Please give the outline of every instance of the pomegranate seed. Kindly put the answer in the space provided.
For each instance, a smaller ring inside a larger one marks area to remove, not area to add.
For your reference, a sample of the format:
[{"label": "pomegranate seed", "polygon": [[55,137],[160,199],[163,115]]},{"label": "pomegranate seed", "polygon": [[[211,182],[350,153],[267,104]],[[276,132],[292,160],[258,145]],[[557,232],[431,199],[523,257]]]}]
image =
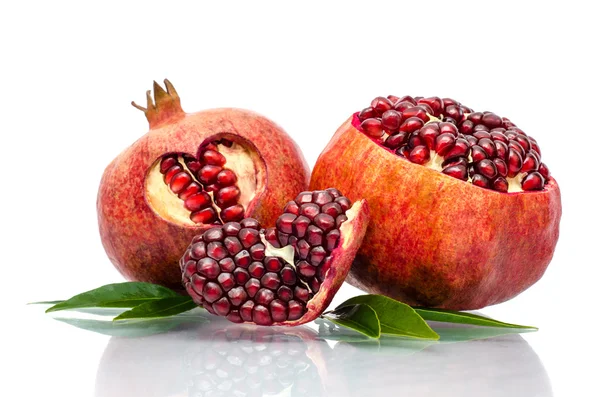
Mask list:
[{"label": "pomegranate seed", "polygon": [[179,173],[183,171],[183,167],[178,163],[177,164],[173,166],[167,170],[164,176],[164,182],[169,185],[174,176]]},{"label": "pomegranate seed", "polygon": [[205,192],[201,192],[193,195],[189,197],[184,202],[184,206],[187,210],[192,211],[197,211],[201,209],[209,207],[212,203],[210,196]]},{"label": "pomegranate seed", "polygon": [[301,259],[306,259],[310,250],[310,245],[306,240],[302,239],[297,242],[296,249],[296,251]]},{"label": "pomegranate seed", "polygon": [[231,310],[231,312],[225,317],[230,321],[236,323],[241,323],[245,320],[242,319],[240,314],[238,310]]},{"label": "pomegranate seed", "polygon": [[273,246],[276,248],[281,248],[281,246],[277,238],[277,230],[274,228],[267,228],[269,229],[265,229],[264,236],[266,241],[267,241]]},{"label": "pomegranate seed", "polygon": [[308,279],[313,277],[316,275],[317,269],[316,267],[310,264],[306,261],[299,261],[297,264],[297,270],[300,275]]},{"label": "pomegranate seed", "polygon": [[403,122],[399,128],[399,130],[404,132],[411,133],[412,133],[423,127],[424,123],[422,119],[416,117],[412,117],[407,119]]},{"label": "pomegranate seed", "polygon": [[496,140],[495,139],[494,143],[496,150],[497,156],[502,159],[504,160],[507,158],[508,150],[508,145],[502,141]]},{"label": "pomegranate seed", "polygon": [[[294,215],[289,213],[285,213],[279,217],[276,222],[276,226],[279,231],[289,234],[292,233],[293,227],[292,229],[292,224],[296,218],[296,215]],[[303,207],[308,204],[306,204],[301,207]]]},{"label": "pomegranate seed", "polygon": [[408,101],[397,101],[394,105],[393,109],[399,112],[403,112],[408,109],[413,107],[415,104]]},{"label": "pomegranate seed", "polygon": [[326,250],[321,246],[317,246],[313,248],[312,248],[309,254],[309,261],[313,266],[317,266],[323,261],[327,254]]},{"label": "pomegranate seed", "polygon": [[507,192],[508,190],[508,183],[506,179],[504,177],[500,176],[501,177],[496,178],[493,183],[493,189],[497,191],[503,192]]},{"label": "pomegranate seed", "polygon": [[509,177],[513,177],[518,174],[522,166],[522,158],[520,153],[516,150],[512,148],[509,148],[508,157],[508,175]]},{"label": "pomegranate seed", "polygon": [[308,300],[309,296],[309,291],[305,288],[298,286],[296,286],[294,290],[294,297],[304,302],[306,302]]},{"label": "pomegranate seed", "polygon": [[197,274],[194,274],[191,278],[192,288],[193,286],[194,290],[200,294],[202,294],[202,292],[206,283],[206,278],[202,277]]},{"label": "pomegranate seed", "polygon": [[302,317],[304,310],[303,306],[298,302],[294,300],[290,300],[288,303],[288,320],[296,320]]},{"label": "pomegranate seed", "polygon": [[423,128],[421,128],[419,132],[419,136],[425,144],[429,150],[434,150],[436,147],[436,140],[439,135],[440,137],[439,125],[435,123],[425,125]]},{"label": "pomegranate seed", "polygon": [[334,199],[331,194],[325,191],[315,191],[313,194],[312,202],[320,206],[333,202]]},{"label": "pomegranate seed", "polygon": [[229,313],[231,305],[230,305],[229,301],[225,296],[214,303],[213,304],[213,309],[218,315],[225,316]]},{"label": "pomegranate seed", "polygon": [[384,146],[389,147],[387,148],[393,149],[397,148],[405,143],[407,138],[408,138],[409,134],[404,132],[399,132],[399,133],[392,135],[388,136],[384,144]]},{"label": "pomegranate seed", "polygon": [[237,182],[237,178],[236,174],[232,171],[228,169],[223,169],[222,171],[217,174],[217,178],[216,181],[219,186],[224,187],[228,186],[233,185]]},{"label": "pomegranate seed", "polygon": [[522,181],[522,186],[523,190],[527,191],[538,190],[543,190],[545,181],[544,178],[538,171],[529,173]]},{"label": "pomegranate seed", "polygon": [[222,170],[221,166],[213,165],[204,165],[198,175],[198,180],[205,185],[213,184],[216,182],[217,176]]},{"label": "pomegranate seed", "polygon": [[206,246],[204,242],[198,242],[194,244],[193,244],[191,248],[190,254],[191,258],[195,259],[196,260],[206,257]]},{"label": "pomegranate seed", "polygon": [[232,258],[228,257],[219,261],[219,266],[222,272],[232,272],[235,268],[235,263]]},{"label": "pomegranate seed", "polygon": [[549,178],[550,174],[550,172],[548,168],[544,163],[540,163],[539,170],[538,170],[540,173],[545,179],[546,180]]},{"label": "pomegranate seed", "polygon": [[179,193],[178,196],[181,200],[186,200],[193,195],[198,193],[202,191],[202,187],[197,183],[195,182],[191,182],[188,186]]},{"label": "pomegranate seed", "polygon": [[475,145],[471,147],[471,155],[474,162],[479,162],[485,159],[488,157],[486,152],[479,145]]},{"label": "pomegranate seed", "polygon": [[521,146],[525,151],[526,152],[527,152],[531,149],[531,145],[528,137],[524,135],[520,134],[518,134],[515,139]]},{"label": "pomegranate seed", "polygon": [[425,146],[416,146],[410,153],[408,158],[411,162],[419,164],[423,164],[427,162],[428,161],[430,157],[430,153],[429,149]]},{"label": "pomegranate seed", "polygon": [[377,116],[373,108],[372,107],[368,107],[359,112],[358,117],[361,122],[369,118],[373,118],[377,117]]},{"label": "pomegranate seed", "polygon": [[323,213],[330,215],[335,218],[343,212],[341,206],[337,203],[328,203],[324,205],[323,205],[321,209]]},{"label": "pomegranate seed", "polygon": [[[309,219],[313,221],[314,217],[320,213],[320,209],[319,206],[313,203],[305,203],[307,204],[302,204],[300,208],[300,214],[303,215]],[[337,201],[339,198],[335,200]]]},{"label": "pomegranate seed", "polygon": [[482,121],[483,113],[479,112],[472,112],[474,113],[470,113],[468,117],[468,120],[472,121],[475,124],[480,124]]},{"label": "pomegranate seed", "polygon": [[446,117],[451,118],[457,121],[461,121],[464,115],[463,111],[459,106],[455,105],[448,105],[450,106],[446,106],[444,113]]},{"label": "pomegranate seed", "polygon": [[334,229],[327,234],[325,238],[326,242],[326,247],[329,252],[333,251],[336,247],[339,239],[340,237],[340,231],[336,229]]},{"label": "pomegranate seed", "polygon": [[307,237],[306,239],[311,246],[314,246],[321,245],[323,240],[323,230],[318,227],[314,225],[310,225],[307,229]]},{"label": "pomegranate seed", "polygon": [[297,280],[295,272],[290,266],[286,265],[287,266],[284,266],[280,273],[281,278],[283,283],[287,285],[295,285]]},{"label": "pomegranate seed", "polygon": [[465,166],[463,165],[453,165],[447,167],[442,170],[443,173],[452,177],[466,181],[468,179],[467,170]]},{"label": "pomegranate seed", "polygon": [[262,244],[256,244],[251,247],[250,248],[250,254],[253,260],[257,261],[261,261],[265,256],[265,246]]},{"label": "pomegranate seed", "polygon": [[500,176],[505,177],[508,175],[508,168],[505,161],[499,158],[494,158],[493,161],[496,167],[497,171]]},{"label": "pomegranate seed", "polygon": [[[293,234],[299,238],[300,238],[304,237],[307,229],[310,224],[310,219],[304,216],[299,216],[293,221],[292,226],[292,230]],[[334,203],[328,203],[330,204],[325,204],[327,205],[331,204],[334,205],[338,205]]]},{"label": "pomegranate seed", "polygon": [[241,318],[245,321],[252,321],[252,317],[253,309],[255,305],[253,301],[249,300],[248,300],[241,306],[239,311]]},{"label": "pomegranate seed", "polygon": [[197,271],[196,262],[192,260],[185,262],[182,268],[183,276],[188,279],[192,277],[196,272]]},{"label": "pomegranate seed", "polygon": [[244,286],[247,293],[251,298],[255,298],[254,297],[260,288],[260,283],[258,279],[252,278],[246,282],[245,286]]},{"label": "pomegranate seed", "polygon": [[253,228],[242,228],[238,234],[238,237],[245,249],[247,249],[260,241],[259,231]]},{"label": "pomegranate seed", "polygon": [[426,111],[419,107],[415,106],[402,111],[402,120],[404,121],[414,117],[419,119],[424,122],[430,121],[429,120],[429,116],[428,116]]},{"label": "pomegranate seed", "polygon": [[278,239],[282,247],[283,246],[289,245],[289,234],[281,232],[278,231],[277,233]]},{"label": "pomegranate seed", "polygon": [[172,155],[168,155],[170,156],[164,156],[161,160],[160,167],[160,171],[163,175],[164,174],[166,173],[168,169],[177,164],[179,164],[176,156]]},{"label": "pomegranate seed", "polygon": [[466,157],[469,151],[469,146],[467,141],[463,138],[458,138],[456,141],[454,146],[447,152],[445,157],[447,158],[462,157]]},{"label": "pomegranate seed", "polygon": [[350,208],[351,204],[350,200],[347,198],[342,196],[335,199],[335,202],[338,203],[344,212],[348,210]]},{"label": "pomegranate seed", "polygon": [[425,142],[421,139],[419,135],[419,131],[414,131],[416,132],[412,133],[409,139],[408,146],[411,150],[412,149],[418,146],[425,146]]},{"label": "pomegranate seed", "polygon": [[298,204],[294,201],[289,201],[285,206],[283,212],[286,213],[290,213],[296,215],[300,214],[299,213],[299,208]]},{"label": "pomegranate seed", "polygon": [[194,159],[193,159],[190,161],[186,160],[186,165],[189,171],[192,172],[195,176],[199,172],[202,167],[202,164],[198,161]]},{"label": "pomegranate seed", "polygon": [[296,197],[295,202],[299,205],[301,205],[306,203],[310,203],[312,200],[312,192],[302,192]]},{"label": "pomegranate seed", "polygon": [[457,126],[453,124],[448,122],[443,122],[439,123],[440,134],[449,133],[456,137],[458,137],[458,131]]},{"label": "pomegranate seed", "polygon": [[535,157],[537,156],[531,153],[533,152],[531,152],[526,155],[521,168],[521,172],[525,172],[536,171],[539,169],[539,160]]},{"label": "pomegranate seed", "polygon": [[495,164],[492,160],[488,159],[484,159],[477,163],[476,166],[477,171],[484,176],[490,179],[494,178],[496,176],[498,172],[496,168]]},{"label": "pomegranate seed", "polygon": [[251,276],[255,278],[259,278],[263,276],[265,273],[265,269],[264,265],[260,262],[254,262],[249,266],[248,271]]},{"label": "pomegranate seed", "polygon": [[286,320],[287,318],[287,308],[284,302],[276,299],[271,302],[270,307],[270,311],[274,322],[281,322]]},{"label": "pomegranate seed", "polygon": [[490,181],[485,176],[478,174],[474,174],[472,177],[472,183],[473,185],[485,188],[489,187]]},{"label": "pomegranate seed", "polygon": [[386,111],[392,109],[393,104],[392,103],[389,99],[380,96],[372,100],[371,105],[371,106],[377,114],[381,115],[382,114]]},{"label": "pomegranate seed", "polygon": [[467,140],[470,148],[478,143],[478,139],[475,137],[471,135],[467,135],[463,137]]},{"label": "pomegranate seed", "polygon": [[444,156],[452,149],[455,143],[456,139],[451,133],[444,133],[439,135],[436,139],[435,144],[435,150],[439,155]]},{"label": "pomegranate seed", "polygon": [[193,222],[198,223],[208,224],[213,222],[217,220],[217,216],[216,211],[212,208],[206,208],[201,210],[193,212],[190,216],[190,218]]},{"label": "pomegranate seed", "polygon": [[210,184],[205,186],[205,189],[207,192],[216,193],[220,188],[215,182],[214,184]]},{"label": "pomegranate seed", "polygon": [[222,210],[220,214],[221,215],[221,219],[226,222],[231,221],[238,221],[242,219],[244,215],[244,208],[241,204],[237,204]]},{"label": "pomegranate seed", "polygon": [[227,256],[227,252],[224,246],[219,242],[210,242],[207,246],[207,252],[208,256],[218,261],[226,257]]},{"label": "pomegranate seed", "polygon": [[203,233],[202,240],[207,243],[215,241],[219,241],[223,239],[224,237],[224,233],[221,227],[216,227],[214,228],[209,229]]},{"label": "pomegranate seed", "polygon": [[336,227],[339,228],[340,228],[341,224],[347,220],[349,218],[343,214],[341,215],[339,215],[336,219]]},{"label": "pomegranate seed", "polygon": [[289,287],[284,285],[284,286],[279,287],[277,294],[278,298],[285,302],[287,302],[291,300],[293,296],[293,292],[292,291]]},{"label": "pomegranate seed", "polygon": [[387,111],[382,114],[381,124],[385,131],[392,132],[397,131],[400,125],[402,117],[401,113],[392,109]]},{"label": "pomegranate seed", "polygon": [[257,293],[255,297],[256,304],[257,303],[261,305],[268,305],[275,297],[274,292],[269,289],[265,288],[261,288]]},{"label": "pomegranate seed", "polygon": [[234,287],[235,285],[235,281],[233,275],[230,273],[222,273],[218,275],[217,280],[223,289],[224,291],[228,291]]},{"label": "pomegranate seed", "polygon": [[221,189],[217,192],[215,196],[215,200],[218,206],[222,208],[230,204],[237,202],[241,192],[237,186],[229,186]]},{"label": "pomegranate seed", "polygon": [[369,136],[373,138],[381,138],[384,132],[383,127],[381,120],[374,118],[370,118],[365,120],[361,123],[361,129]]},{"label": "pomegranate seed", "polygon": [[481,122],[490,129],[500,127],[504,124],[502,120],[499,116],[495,114],[490,112],[491,113],[484,113],[481,119]]},{"label": "pomegranate seed", "polygon": [[228,251],[231,255],[235,255],[243,249],[241,242],[235,237],[231,236],[229,236],[224,239],[224,244]]},{"label": "pomegranate seed", "polygon": [[314,218],[313,223],[320,228],[325,232],[327,232],[335,227],[335,219],[331,216],[327,214],[321,213]]},{"label": "pomegranate seed", "polygon": [[244,285],[250,278],[250,276],[247,270],[243,268],[239,267],[234,270],[233,275],[235,280],[238,285]]},{"label": "pomegranate seed", "polygon": [[252,313],[252,321],[257,324],[260,325],[271,325],[273,322],[268,309],[264,306],[260,305],[257,305],[253,308]]},{"label": "pomegranate seed", "polygon": [[205,284],[205,285],[202,293],[204,298],[207,302],[212,303],[221,298],[223,292],[220,286],[217,284],[213,282],[209,282]]},{"label": "pomegranate seed", "polygon": [[282,268],[283,266],[279,258],[275,257],[267,257],[264,262],[266,270],[270,272],[279,272]]},{"label": "pomegranate seed", "polygon": [[512,149],[518,152],[522,158],[524,157],[526,153],[520,143],[519,143],[515,140],[510,140],[508,144],[509,149]]},{"label": "pomegranate seed", "polygon": [[220,166],[222,166],[226,163],[226,159],[222,154],[217,151],[213,150],[205,150],[202,155],[202,160],[203,158],[205,164]]},{"label": "pomegranate seed", "polygon": [[220,274],[220,269],[218,263],[214,259],[206,257],[198,261],[197,266],[197,271],[202,275],[210,279],[216,278]]},{"label": "pomegranate seed", "polygon": [[473,133],[474,131],[474,123],[470,120],[466,120],[460,125],[459,130],[462,134],[469,135]]},{"label": "pomegranate seed", "polygon": [[186,188],[187,188],[192,181],[192,177],[185,171],[183,171],[176,174],[172,177],[169,185],[173,193],[177,194],[181,192]]},{"label": "pomegranate seed", "polygon": [[243,250],[234,256],[234,261],[238,267],[246,268],[250,265],[251,259],[249,252],[245,250]]},{"label": "pomegranate seed", "polygon": [[281,281],[277,273],[273,272],[269,272],[263,275],[261,279],[261,285],[272,290],[276,290],[280,285]]}]

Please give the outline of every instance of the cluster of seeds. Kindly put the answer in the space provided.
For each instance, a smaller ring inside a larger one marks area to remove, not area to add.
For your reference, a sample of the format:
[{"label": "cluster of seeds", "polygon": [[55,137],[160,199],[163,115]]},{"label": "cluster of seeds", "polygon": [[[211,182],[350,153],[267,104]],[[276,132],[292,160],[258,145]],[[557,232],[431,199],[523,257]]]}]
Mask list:
[{"label": "cluster of seeds", "polygon": [[[195,237],[180,261],[184,287],[196,303],[212,313],[223,316],[234,322],[252,322],[265,325],[300,319],[306,312],[306,304],[318,291],[332,263],[331,253],[337,246],[340,236],[339,226],[347,219],[345,213],[350,207],[350,201],[334,188],[323,191],[301,192],[295,200],[287,204],[275,227],[262,229],[258,221],[249,217],[239,222],[230,222],[209,229],[201,235]],[[288,263],[278,249],[287,246],[293,247],[293,263]]]},{"label": "cluster of seeds", "polygon": [[437,169],[446,174],[484,188],[492,189],[500,192],[542,190],[549,177],[549,170],[541,161],[541,153],[537,142],[508,119],[499,116],[491,112],[476,112],[452,99],[433,97],[428,98],[407,96],[403,97],[388,96],[375,98],[368,107],[359,112],[356,116],[363,132],[381,145],[412,162]]},{"label": "cluster of seeds", "polygon": [[190,219],[196,223],[210,224],[242,220],[244,213],[244,208],[238,201],[241,193],[236,184],[237,176],[232,170],[225,168],[226,160],[225,156],[219,152],[217,142],[226,146],[231,146],[232,142],[225,140],[208,144],[201,149],[198,158],[185,154],[180,156],[174,154],[166,155],[161,159],[160,172],[164,175],[163,180],[170,188],[183,202],[184,207],[190,212]]}]

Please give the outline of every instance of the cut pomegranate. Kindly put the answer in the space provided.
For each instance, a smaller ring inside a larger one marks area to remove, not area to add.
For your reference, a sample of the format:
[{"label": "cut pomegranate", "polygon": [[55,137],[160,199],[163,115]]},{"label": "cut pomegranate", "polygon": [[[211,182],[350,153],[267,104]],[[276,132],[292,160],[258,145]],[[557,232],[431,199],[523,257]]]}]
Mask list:
[{"label": "cut pomegranate", "polygon": [[106,169],[100,184],[97,203],[99,228],[104,247],[111,261],[127,279],[161,284],[174,289],[181,289],[181,276],[177,264],[181,254],[194,236],[217,224],[253,217],[267,224],[274,223],[282,206],[291,196],[308,187],[309,169],[296,143],[275,123],[251,111],[229,108],[215,109],[189,114],[182,110],[178,94],[170,83],[165,80],[166,90],[155,82],[153,99],[148,90],[146,107],[134,106],[143,111],[150,124],[150,131],[121,153]]},{"label": "cut pomegranate", "polygon": [[[394,110],[387,109],[389,99],[378,97],[372,101],[371,106],[355,114],[352,122],[355,127],[363,132],[382,147],[414,163],[419,164],[481,187],[509,193],[522,191],[543,190],[549,175],[545,166],[546,177],[540,172],[541,154],[538,145],[512,122],[491,112],[475,112],[456,101],[448,98],[441,99],[437,97],[423,98],[402,97],[402,102],[391,103]],[[466,159],[467,169],[472,167],[474,173],[465,178],[463,172],[454,165],[448,165],[447,160]],[[508,166],[508,174],[500,174],[494,163],[499,162]],[[534,177],[536,183],[524,181],[533,173],[540,174]]]},{"label": "cut pomegranate", "polygon": [[[372,209],[370,226],[347,280],[351,284],[370,293],[384,294],[413,305],[463,310],[476,309],[510,299],[532,285],[542,276],[552,257],[558,238],[561,210],[560,191],[543,160],[538,142],[507,118],[488,111],[477,112],[453,99],[434,97],[389,96],[375,98],[368,107],[352,115],[337,131],[316,162],[311,179],[311,189],[321,189],[332,185],[345,192],[349,200],[366,199]],[[306,230],[308,243],[328,240],[326,235],[311,231],[309,226]],[[334,217],[336,209],[329,208],[325,212]],[[303,247],[302,253],[310,260],[308,250]]]},{"label": "cut pomegranate", "polygon": [[[337,190],[330,188],[322,191],[300,193],[294,201],[287,204],[275,227],[263,229],[257,220],[251,218],[226,223],[222,226],[215,226],[194,238],[180,261],[183,286],[196,303],[212,313],[223,316],[234,322],[251,322],[261,325],[298,325],[315,319],[328,305],[343,282],[366,231],[369,216],[366,202],[360,200],[350,208],[350,201]],[[312,220],[305,216],[296,214],[298,205],[311,209]],[[332,214],[332,208],[336,210],[335,216],[340,220],[338,224]],[[310,235],[325,236],[317,239]]]}]

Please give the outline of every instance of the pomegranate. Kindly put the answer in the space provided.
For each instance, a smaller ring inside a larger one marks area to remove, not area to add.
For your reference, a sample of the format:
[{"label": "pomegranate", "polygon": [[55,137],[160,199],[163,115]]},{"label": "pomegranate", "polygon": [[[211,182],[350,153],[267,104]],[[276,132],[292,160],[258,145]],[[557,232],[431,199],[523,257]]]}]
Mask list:
[{"label": "pomegranate", "polygon": [[181,259],[182,282],[193,301],[215,315],[225,316],[232,322],[251,322],[261,325],[299,325],[313,320],[319,316],[329,304],[346,277],[366,231],[369,215],[367,204],[362,200],[353,204],[336,189],[330,188],[322,191],[301,192],[294,201],[289,201],[273,227],[263,229],[256,219],[250,218],[213,227],[194,238]]},{"label": "pomegranate", "polygon": [[308,188],[309,169],[297,145],[283,130],[271,121],[250,111],[230,108],[216,109],[187,114],[181,108],[179,96],[169,81],[165,80],[166,90],[154,82],[154,102],[148,90],[146,109],[132,102],[136,108],[143,110],[150,124],[150,131],[115,158],[105,170],[98,192],[97,207],[100,233],[103,245],[111,261],[127,279],[161,284],[174,289],[181,288],[181,276],[177,264],[190,239],[215,225],[242,219],[251,216],[262,222],[273,223],[279,214],[279,208],[299,191]]},{"label": "pomegranate", "polygon": [[370,106],[351,116],[337,131],[318,159],[312,174],[311,189],[319,189],[331,184],[344,191],[350,199],[365,198],[371,207],[371,223],[347,281],[366,292],[383,294],[410,304],[459,310],[476,309],[510,299],[536,282],[543,274],[551,259],[558,239],[561,204],[559,186],[543,162],[538,142],[508,119],[491,112],[476,112],[451,98],[375,97]]}]

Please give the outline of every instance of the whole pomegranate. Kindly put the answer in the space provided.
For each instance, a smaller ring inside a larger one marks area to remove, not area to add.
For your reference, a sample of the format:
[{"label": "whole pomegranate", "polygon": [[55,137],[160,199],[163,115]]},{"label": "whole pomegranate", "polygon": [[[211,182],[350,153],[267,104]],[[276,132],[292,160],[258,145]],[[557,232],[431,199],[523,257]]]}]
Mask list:
[{"label": "whole pomegranate", "polygon": [[369,202],[371,213],[370,225],[347,281],[351,284],[368,292],[384,294],[410,304],[461,310],[476,309],[510,299],[536,282],[543,274],[551,259],[558,239],[561,204],[559,187],[542,161],[539,143],[508,119],[491,112],[474,111],[451,98],[376,97],[368,107],[350,117],[337,131],[318,159],[311,177],[311,189],[333,185],[345,192],[350,199],[363,198]]},{"label": "whole pomegranate", "polygon": [[187,114],[182,110],[179,97],[169,80],[165,80],[166,90],[154,82],[154,102],[147,91],[147,109],[132,103],[137,108],[143,110],[150,124],[149,132],[116,157],[105,170],[99,188],[97,206],[100,233],[103,245],[111,261],[127,279],[161,284],[171,288],[181,288],[181,276],[177,263],[192,237],[215,225],[242,219],[251,216],[262,222],[271,223],[277,219],[279,208],[299,191],[308,188],[309,169],[298,147],[288,135],[272,121],[250,111],[230,108],[216,109]]},{"label": "whole pomegranate", "polygon": [[369,218],[368,208],[364,199],[353,204],[336,189],[330,188],[322,191],[302,192],[292,201],[288,202],[273,227],[263,229],[257,219],[247,218],[239,222],[228,222],[220,226],[216,226],[195,237],[180,261],[183,286],[196,303],[212,313],[223,316],[233,322],[251,322],[260,325],[298,325],[314,320],[326,309],[346,277],[366,231]]}]

